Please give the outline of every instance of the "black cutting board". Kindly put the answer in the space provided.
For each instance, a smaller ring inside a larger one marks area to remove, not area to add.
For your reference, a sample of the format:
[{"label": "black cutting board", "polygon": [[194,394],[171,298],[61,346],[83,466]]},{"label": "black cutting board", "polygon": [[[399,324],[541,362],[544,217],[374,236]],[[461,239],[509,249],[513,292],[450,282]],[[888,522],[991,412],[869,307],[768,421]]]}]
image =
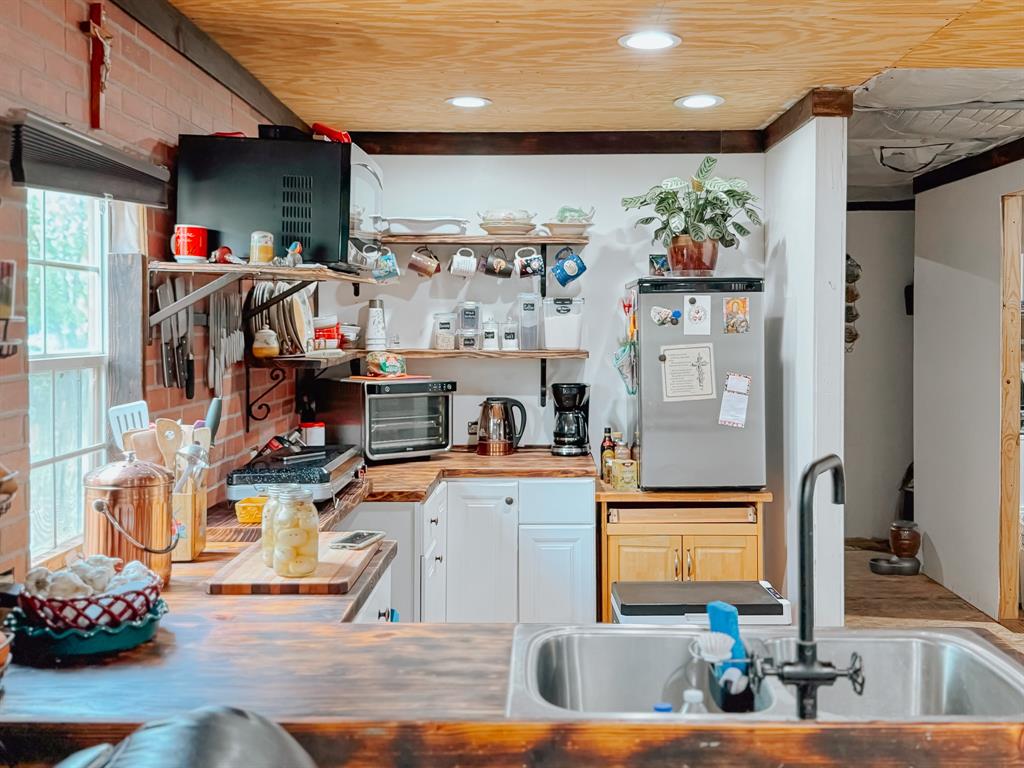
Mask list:
[{"label": "black cutting board", "polygon": [[671,616],[706,612],[707,603],[719,600],[735,605],[740,615],[782,615],[783,609],[778,593],[756,581],[708,581],[704,582],[619,582],[612,585],[613,598],[618,602],[621,616]]}]

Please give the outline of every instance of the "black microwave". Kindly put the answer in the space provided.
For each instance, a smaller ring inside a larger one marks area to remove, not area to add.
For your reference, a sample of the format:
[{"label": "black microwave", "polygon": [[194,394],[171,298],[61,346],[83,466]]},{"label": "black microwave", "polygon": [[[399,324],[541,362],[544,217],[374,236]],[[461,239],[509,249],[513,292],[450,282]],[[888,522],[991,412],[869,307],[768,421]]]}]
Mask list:
[{"label": "black microwave", "polygon": [[177,165],[177,223],[205,226],[209,231],[209,249],[228,245],[236,256],[247,258],[251,233],[257,230],[273,233],[275,253],[281,255],[292,241],[303,243],[303,260],[329,264],[348,263],[349,244],[360,250],[366,243],[378,244],[372,221],[382,213],[383,187],[381,169],[356,144],[287,138],[246,138],[210,135],[180,135]]}]

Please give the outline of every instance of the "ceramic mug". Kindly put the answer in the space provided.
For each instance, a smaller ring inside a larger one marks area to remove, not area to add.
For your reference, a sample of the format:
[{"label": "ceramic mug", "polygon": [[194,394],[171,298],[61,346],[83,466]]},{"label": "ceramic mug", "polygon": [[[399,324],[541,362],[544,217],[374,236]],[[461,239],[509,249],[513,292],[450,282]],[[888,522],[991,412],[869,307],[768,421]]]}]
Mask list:
[{"label": "ceramic mug", "polygon": [[354,266],[362,270],[372,270],[374,267],[381,253],[373,244],[366,244],[361,250],[357,249],[350,241],[349,246],[349,263]]},{"label": "ceramic mug", "polygon": [[[574,252],[571,248],[565,247],[556,254],[556,262],[551,270],[559,284],[564,287],[578,278],[586,271],[587,267],[579,255]],[[567,255],[562,256],[563,252]]]},{"label": "ceramic mug", "polygon": [[517,272],[521,278],[543,275],[544,267],[543,257],[531,246],[526,246],[516,250],[514,259]]},{"label": "ceramic mug", "polygon": [[249,259],[250,263],[271,263],[274,258],[274,237],[271,232],[263,231],[253,231],[250,236],[250,252]]},{"label": "ceramic mug", "polygon": [[372,270],[372,275],[378,283],[390,283],[395,281],[400,277],[401,273],[395,255],[385,246],[379,253],[376,259],[374,268]]},{"label": "ceramic mug", "polygon": [[463,247],[458,249],[451,259],[448,270],[451,274],[463,277],[470,277],[477,272],[478,260],[473,251],[467,247]]},{"label": "ceramic mug", "polygon": [[480,268],[486,274],[501,278],[508,278],[512,276],[513,272],[513,263],[507,257],[503,248],[499,246],[491,251],[481,263]]},{"label": "ceramic mug", "polygon": [[408,265],[410,270],[415,272],[423,277],[429,278],[440,271],[441,267],[439,260],[427,246],[420,246],[411,254]]},{"label": "ceramic mug", "polygon": [[194,257],[207,258],[209,254],[207,250],[208,236],[207,228],[196,225],[190,225],[176,224],[170,240],[171,253],[177,257]]}]

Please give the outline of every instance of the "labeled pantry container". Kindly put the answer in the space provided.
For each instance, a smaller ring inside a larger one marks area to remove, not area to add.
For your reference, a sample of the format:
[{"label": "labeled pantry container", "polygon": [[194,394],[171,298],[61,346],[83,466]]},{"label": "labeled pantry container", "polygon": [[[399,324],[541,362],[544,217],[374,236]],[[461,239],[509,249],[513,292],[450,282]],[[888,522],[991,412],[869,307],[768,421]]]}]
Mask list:
[{"label": "labeled pantry container", "polygon": [[544,309],[543,323],[544,331],[544,348],[551,350],[580,350],[582,339],[582,310],[585,299],[579,298],[545,298],[543,303]]},{"label": "labeled pantry container", "polygon": [[517,295],[516,307],[519,320],[519,348],[523,350],[535,350],[540,349],[541,296],[537,293],[522,292]]}]

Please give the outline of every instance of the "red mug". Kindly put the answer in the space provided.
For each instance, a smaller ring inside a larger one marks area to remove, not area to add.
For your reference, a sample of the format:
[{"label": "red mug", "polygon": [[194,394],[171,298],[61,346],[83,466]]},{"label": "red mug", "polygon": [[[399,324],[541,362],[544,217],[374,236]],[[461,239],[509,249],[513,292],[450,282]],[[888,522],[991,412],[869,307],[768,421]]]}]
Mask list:
[{"label": "red mug", "polygon": [[208,236],[207,228],[196,225],[190,225],[176,224],[170,240],[171,251],[174,256],[200,257],[205,259],[209,255],[207,250]]}]

